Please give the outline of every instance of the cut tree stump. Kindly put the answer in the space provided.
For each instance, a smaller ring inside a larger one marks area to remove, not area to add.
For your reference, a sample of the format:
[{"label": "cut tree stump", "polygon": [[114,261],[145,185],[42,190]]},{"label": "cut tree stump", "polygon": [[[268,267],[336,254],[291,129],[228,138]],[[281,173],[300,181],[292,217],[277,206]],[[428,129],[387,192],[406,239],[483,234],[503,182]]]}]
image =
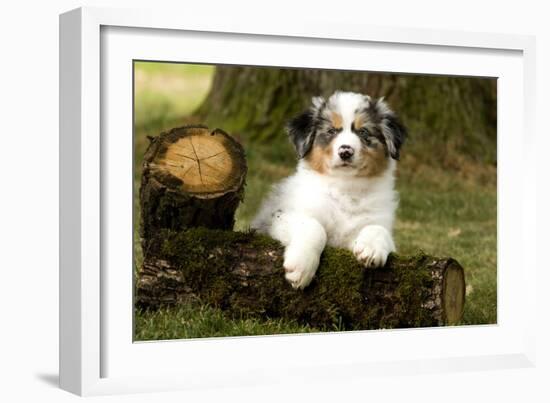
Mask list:
[{"label": "cut tree stump", "polygon": [[142,217],[141,231],[144,262],[136,281],[135,299],[137,308],[149,309],[197,302],[219,308],[232,317],[284,318],[324,329],[369,329],[440,326],[461,323],[465,299],[464,269],[453,258],[436,258],[423,253],[410,257],[390,256],[384,268],[364,269],[349,251],[327,247],[323,253],[318,271],[311,284],[303,291],[294,290],[284,279],[283,259],[284,248],[277,240],[252,232],[232,232],[235,210],[242,199],[247,168],[242,147],[227,134],[218,129],[211,132],[204,126],[189,126],[172,130],[152,139],[144,158],[140,197]]},{"label": "cut tree stump", "polygon": [[234,213],[243,196],[247,167],[243,148],[238,142],[220,129],[210,130],[205,126],[184,126],[173,130],[151,139],[151,143],[144,156],[140,197],[142,217],[140,232],[143,250],[147,250],[147,241],[160,229],[165,228],[176,230],[199,226],[232,230],[234,223]]},{"label": "cut tree stump", "polygon": [[164,229],[156,234],[145,257],[142,272],[137,282],[136,303],[141,309],[153,309],[196,301],[220,308],[233,318],[252,317],[285,318],[325,329],[343,325],[346,329],[369,329],[437,326],[457,324],[461,321],[465,299],[464,269],[453,258],[438,259],[422,253],[412,257],[390,256],[385,267],[377,269],[364,269],[350,252],[329,247],[324,251],[318,271],[311,284],[303,291],[294,290],[284,279],[283,259],[284,249],[279,242],[259,234],[225,231],[198,228],[177,232]]}]

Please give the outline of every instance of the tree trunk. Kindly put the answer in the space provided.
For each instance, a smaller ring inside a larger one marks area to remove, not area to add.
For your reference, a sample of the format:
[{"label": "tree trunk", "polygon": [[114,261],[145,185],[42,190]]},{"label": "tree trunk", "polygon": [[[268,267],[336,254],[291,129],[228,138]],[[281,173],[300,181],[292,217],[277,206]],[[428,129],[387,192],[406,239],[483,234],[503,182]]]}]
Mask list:
[{"label": "tree trunk", "polygon": [[140,191],[141,214],[142,220],[140,231],[143,250],[147,250],[148,242],[159,230],[164,228],[178,231],[187,228],[199,226],[232,230],[234,223],[234,213],[243,196],[247,168],[242,145],[218,128],[210,132],[206,126],[187,126],[172,130],[152,139],[144,158],[142,179]]},{"label": "tree trunk", "polygon": [[[462,155],[481,162],[496,163],[496,80],[483,78],[362,72],[309,69],[221,66],[217,66],[211,91],[197,113],[199,119],[210,124],[223,127],[248,142],[264,143],[269,142],[271,148],[287,147],[292,156],[283,126],[287,121],[308,107],[312,96],[328,96],[337,90],[358,92],[385,98],[402,119],[411,134],[405,155],[420,157],[425,161],[459,169],[463,165]],[[428,145],[431,153],[425,153]]]},{"label": "tree trunk", "polygon": [[320,266],[312,283],[304,291],[296,291],[284,280],[283,259],[283,247],[272,239],[252,233],[244,233],[197,228],[178,232],[163,230],[155,234],[145,255],[143,269],[137,282],[136,301],[138,306],[145,309],[178,304],[196,300],[221,309],[233,317],[249,316],[292,319],[320,328],[332,328],[342,326],[347,329],[371,329],[440,326],[459,323],[462,317],[465,295],[464,269],[454,260],[449,258],[440,259],[422,254],[412,257],[399,257],[391,255],[385,267],[378,269],[364,269],[349,251],[327,248],[322,256]]}]

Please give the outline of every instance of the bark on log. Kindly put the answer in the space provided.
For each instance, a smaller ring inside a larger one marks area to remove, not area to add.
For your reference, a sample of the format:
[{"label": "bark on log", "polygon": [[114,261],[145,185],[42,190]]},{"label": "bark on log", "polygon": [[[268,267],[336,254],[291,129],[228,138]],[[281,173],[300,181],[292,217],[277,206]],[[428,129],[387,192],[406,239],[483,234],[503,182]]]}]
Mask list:
[{"label": "bark on log", "polygon": [[399,257],[392,254],[384,268],[368,270],[359,265],[351,253],[339,249],[327,248],[323,254],[320,267],[311,285],[302,291],[296,291],[284,280],[283,259],[283,247],[272,239],[256,234],[196,228],[178,232],[163,230],[155,234],[145,255],[144,264],[136,289],[136,304],[143,309],[178,304],[196,300],[222,309],[232,316],[283,317],[324,329],[342,325],[347,329],[371,329],[439,326],[459,323],[462,317],[465,297],[464,269],[452,258],[437,259],[422,253],[413,257]]},{"label": "bark on log", "polygon": [[152,139],[144,158],[140,196],[141,214],[142,220],[140,229],[143,251],[147,250],[149,240],[161,229],[181,230],[187,228],[199,226],[232,230],[234,223],[234,213],[243,196],[247,167],[242,146],[234,139],[219,129],[211,131],[205,126],[186,126],[172,130]]}]

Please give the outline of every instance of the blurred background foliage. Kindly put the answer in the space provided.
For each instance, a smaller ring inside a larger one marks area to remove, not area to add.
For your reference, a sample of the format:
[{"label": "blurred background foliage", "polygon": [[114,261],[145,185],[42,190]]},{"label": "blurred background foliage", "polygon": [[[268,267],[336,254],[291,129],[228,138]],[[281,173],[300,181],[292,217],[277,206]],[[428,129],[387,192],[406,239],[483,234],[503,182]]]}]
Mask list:
[{"label": "blurred background foliage", "polygon": [[[409,254],[421,249],[430,254],[455,257],[466,269],[467,295],[464,324],[496,324],[496,162],[497,158],[496,135],[497,101],[496,79],[332,71],[319,70],[197,65],[153,62],[136,62],[134,66],[134,145],[134,163],[135,262],[137,271],[141,264],[141,251],[137,234],[139,219],[138,195],[143,154],[148,144],[147,136],[155,136],[174,127],[192,123],[201,123],[227,131],[244,144],[249,168],[244,202],[237,211],[236,230],[245,230],[272,183],[292,173],[296,162],[293,149],[284,130],[285,121],[308,107],[312,96],[328,96],[336,90],[356,91],[378,97],[383,96],[402,119],[410,135],[402,151],[397,184],[401,199],[394,233],[399,253]],[[332,329],[313,329],[307,326],[267,318],[263,321],[246,318],[239,320],[224,318],[221,312],[212,307],[197,306],[136,313],[136,340],[284,333],[326,330],[342,330],[337,322]]]},{"label": "blurred background foliage", "polygon": [[457,169],[466,156],[471,162],[496,163],[496,80],[455,77],[384,74],[358,72],[298,69],[286,69],[228,66],[217,67],[211,90],[196,114],[203,120],[209,121],[216,125],[223,125],[233,133],[237,133],[247,141],[258,143],[269,143],[274,153],[279,153],[284,162],[292,155],[282,127],[290,116],[296,115],[309,106],[312,95],[330,96],[336,90],[360,92],[376,97],[384,97],[399,114],[411,132],[407,153],[411,157],[419,157],[423,163],[436,164],[440,167]]}]

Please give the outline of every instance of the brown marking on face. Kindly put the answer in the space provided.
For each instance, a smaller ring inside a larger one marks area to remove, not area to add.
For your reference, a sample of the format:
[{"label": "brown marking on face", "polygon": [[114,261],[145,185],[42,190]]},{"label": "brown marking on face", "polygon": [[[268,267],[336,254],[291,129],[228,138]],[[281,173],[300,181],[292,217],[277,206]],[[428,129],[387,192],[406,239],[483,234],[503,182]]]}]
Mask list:
[{"label": "brown marking on face", "polygon": [[373,177],[380,176],[388,167],[388,157],[386,151],[383,146],[379,141],[375,140],[376,147],[362,147],[361,151],[364,163],[363,167],[358,171],[358,176],[367,177]]},{"label": "brown marking on face", "polygon": [[330,119],[331,117],[331,123],[334,129],[341,129],[343,125],[343,121],[342,117],[339,113],[332,111],[331,114]]},{"label": "brown marking on face", "polygon": [[311,150],[305,158],[311,168],[318,172],[322,174],[326,173],[332,154],[332,148],[333,142],[331,141],[328,145],[322,146],[318,144],[314,144]]},{"label": "brown marking on face", "polygon": [[357,130],[365,125],[366,121],[367,121],[366,117],[363,113],[360,113],[356,114],[353,124],[354,129]]}]

